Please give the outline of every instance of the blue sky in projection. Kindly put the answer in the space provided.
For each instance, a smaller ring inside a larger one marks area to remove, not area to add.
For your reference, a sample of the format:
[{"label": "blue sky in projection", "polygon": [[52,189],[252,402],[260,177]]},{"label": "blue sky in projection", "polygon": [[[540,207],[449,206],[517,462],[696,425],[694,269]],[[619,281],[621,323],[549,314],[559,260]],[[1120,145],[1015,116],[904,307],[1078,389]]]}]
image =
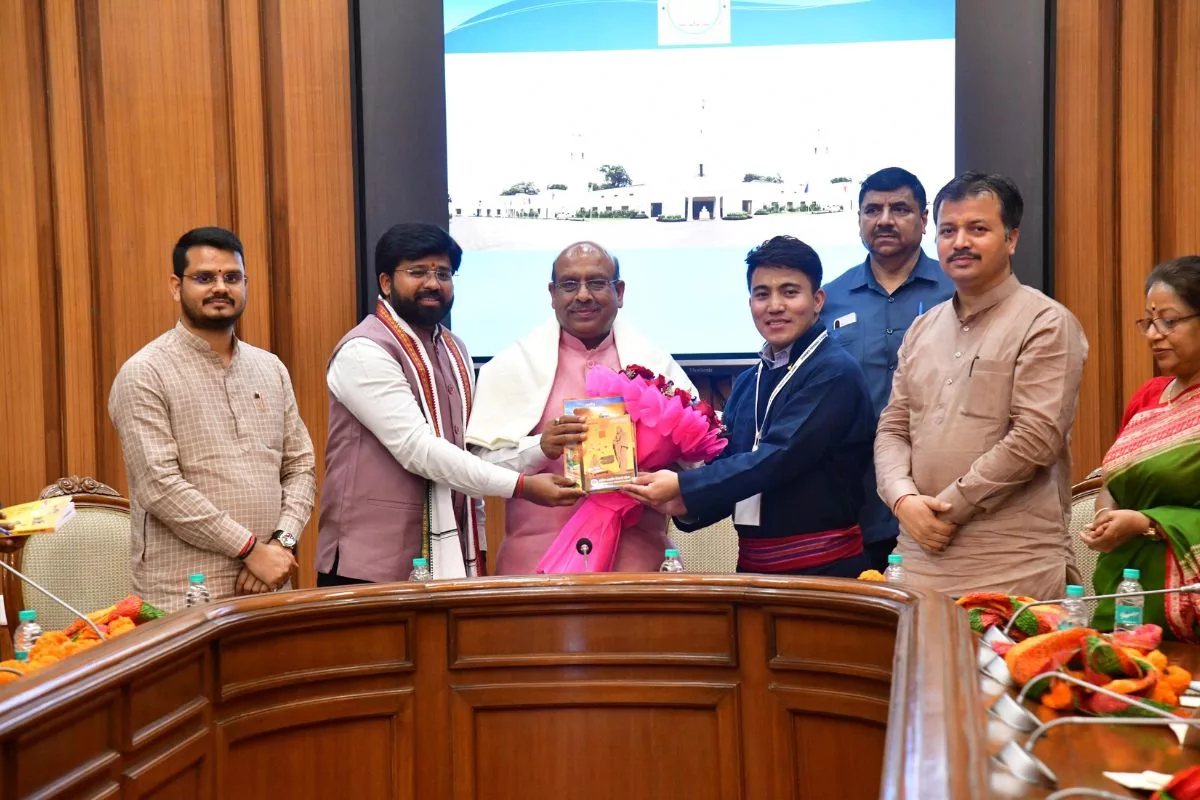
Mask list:
[{"label": "blue sky in projection", "polygon": [[[543,52],[657,49],[658,0],[514,0],[502,4],[490,0],[444,0],[445,53]],[[954,38],[955,0],[731,0],[732,47],[940,39]]]}]

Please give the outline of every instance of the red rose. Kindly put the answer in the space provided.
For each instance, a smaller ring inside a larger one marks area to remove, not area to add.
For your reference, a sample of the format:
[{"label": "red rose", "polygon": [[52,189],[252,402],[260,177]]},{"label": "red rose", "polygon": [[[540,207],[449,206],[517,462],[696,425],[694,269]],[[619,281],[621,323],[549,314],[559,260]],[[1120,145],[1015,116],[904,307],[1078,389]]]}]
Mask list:
[{"label": "red rose", "polygon": [[679,399],[683,407],[686,408],[690,406],[692,401],[691,395],[685,390],[680,388],[676,388],[674,393],[675,397]]},{"label": "red rose", "polygon": [[698,411],[704,415],[711,425],[715,425],[719,422],[714,408],[707,401],[699,400],[696,406],[697,411]]},{"label": "red rose", "polygon": [[666,389],[670,384],[661,374],[656,376],[652,376],[654,386],[661,392],[666,393]]},{"label": "red rose", "polygon": [[1171,780],[1161,791],[1154,794],[1151,800],[1200,800],[1200,766],[1192,766],[1175,773]]},{"label": "red rose", "polygon": [[632,364],[626,367],[624,371],[630,378],[639,377],[649,380],[654,380],[656,376],[654,372],[640,365]]}]

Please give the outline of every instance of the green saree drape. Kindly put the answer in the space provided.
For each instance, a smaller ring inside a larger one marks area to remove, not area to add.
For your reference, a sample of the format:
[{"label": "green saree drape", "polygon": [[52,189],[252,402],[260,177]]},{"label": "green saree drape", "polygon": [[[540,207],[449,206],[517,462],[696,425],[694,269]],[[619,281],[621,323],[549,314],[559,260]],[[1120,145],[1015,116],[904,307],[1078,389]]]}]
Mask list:
[{"label": "green saree drape", "polygon": [[[1145,409],[1132,416],[1104,460],[1104,482],[1117,507],[1141,511],[1164,531],[1165,541],[1138,535],[1110,553],[1100,555],[1093,581],[1097,593],[1114,593],[1125,568],[1138,568],[1143,589],[1175,588],[1200,581],[1200,391],[1190,391],[1175,402]],[[1172,594],[1145,597],[1144,622],[1162,626],[1166,635],[1183,641],[1200,642],[1200,595]],[[1112,630],[1115,603],[1099,600],[1092,624],[1101,630]]]}]

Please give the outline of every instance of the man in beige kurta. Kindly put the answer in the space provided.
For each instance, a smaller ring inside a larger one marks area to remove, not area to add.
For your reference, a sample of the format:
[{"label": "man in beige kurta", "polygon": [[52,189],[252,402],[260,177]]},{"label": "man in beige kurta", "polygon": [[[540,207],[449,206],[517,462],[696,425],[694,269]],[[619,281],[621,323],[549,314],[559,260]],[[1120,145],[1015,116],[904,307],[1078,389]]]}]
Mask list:
[{"label": "man in beige kurta", "polygon": [[980,589],[1047,598],[1063,595],[1068,571],[1074,569],[1067,531],[1071,486],[1069,443],[1087,345],[1079,322],[1064,306],[1019,282],[1009,267],[1019,231],[1021,200],[1015,186],[1004,178],[967,173],[948,184],[935,201],[940,262],[957,287],[955,297],[918,317],[903,340],[890,401],[880,418],[875,450],[879,494],[902,522],[898,548],[910,583],[959,595]]},{"label": "man in beige kurta", "polygon": [[309,518],[315,497],[315,458],[309,434],[299,414],[288,371],[275,355],[238,340],[233,329],[246,305],[248,280],[244,268],[241,243],[232,232],[217,228],[202,228],[187,232],[176,245],[171,290],[180,307],[179,323],[134,354],[117,374],[109,398],[109,412],[121,440],[131,495],[131,566],[134,590],[146,601],[169,612],[182,608],[190,574],[202,574],[214,601],[240,594],[272,591],[287,585],[288,574],[296,563],[291,552]]}]

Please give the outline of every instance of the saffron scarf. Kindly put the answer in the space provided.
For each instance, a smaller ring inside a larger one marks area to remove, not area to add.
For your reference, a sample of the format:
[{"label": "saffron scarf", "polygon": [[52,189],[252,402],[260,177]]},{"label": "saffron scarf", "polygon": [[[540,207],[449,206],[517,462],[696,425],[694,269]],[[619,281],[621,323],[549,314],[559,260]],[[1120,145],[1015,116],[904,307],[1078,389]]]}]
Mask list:
[{"label": "saffron scarf", "polygon": [[[422,537],[422,554],[435,578],[473,577],[481,574],[479,557],[481,536],[475,498],[467,498],[468,531],[459,532],[454,514],[451,487],[425,479]],[[426,420],[436,436],[444,437],[445,429],[443,411],[436,391],[434,366],[428,354],[407,324],[397,316],[382,297],[377,300],[375,314],[397,341],[411,370],[417,377],[419,384],[416,394]],[[463,404],[464,427],[470,416],[474,391],[473,373],[464,354],[452,335],[444,334],[439,336],[453,362],[455,379]]]}]

